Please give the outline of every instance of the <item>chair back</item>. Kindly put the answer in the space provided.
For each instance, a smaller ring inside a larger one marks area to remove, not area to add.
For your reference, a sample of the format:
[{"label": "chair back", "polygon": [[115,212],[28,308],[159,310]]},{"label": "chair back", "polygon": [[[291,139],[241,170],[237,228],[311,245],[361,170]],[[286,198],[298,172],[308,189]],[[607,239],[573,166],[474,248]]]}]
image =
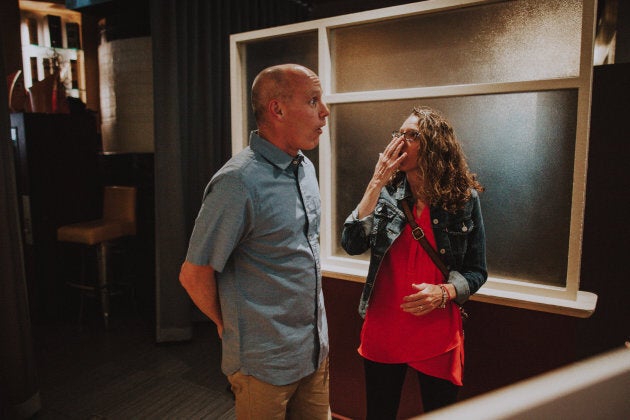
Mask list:
[{"label": "chair back", "polygon": [[136,199],[137,191],[136,187],[126,186],[106,186],[104,189],[103,212],[103,219],[130,222],[135,225],[136,219]]}]

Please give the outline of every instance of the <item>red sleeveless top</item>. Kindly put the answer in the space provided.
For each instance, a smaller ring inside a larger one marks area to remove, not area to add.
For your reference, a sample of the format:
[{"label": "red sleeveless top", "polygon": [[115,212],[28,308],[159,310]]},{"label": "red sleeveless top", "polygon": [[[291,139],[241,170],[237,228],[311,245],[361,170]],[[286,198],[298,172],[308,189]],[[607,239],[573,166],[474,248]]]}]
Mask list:
[{"label": "red sleeveless top", "polygon": [[[438,284],[443,283],[443,276],[426,252],[412,236],[409,224],[396,239],[383,259],[374,286],[361,332],[361,343],[358,351],[366,359],[381,363],[405,363],[417,370],[428,375],[448,380],[457,385],[462,386],[464,352],[462,323],[458,308],[454,303],[448,303],[445,309],[437,308],[425,315],[417,316],[404,312],[399,306],[403,303],[403,297],[418,292],[411,285],[423,283]],[[414,205],[413,213],[417,223],[424,230],[427,240],[435,249],[435,240],[431,226],[429,206],[425,207],[419,219]]]}]

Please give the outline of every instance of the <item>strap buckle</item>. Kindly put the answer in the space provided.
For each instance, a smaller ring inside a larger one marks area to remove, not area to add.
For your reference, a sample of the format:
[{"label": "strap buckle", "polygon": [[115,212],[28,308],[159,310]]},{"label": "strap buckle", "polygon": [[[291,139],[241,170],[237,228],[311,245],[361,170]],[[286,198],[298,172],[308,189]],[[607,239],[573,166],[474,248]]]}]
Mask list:
[{"label": "strap buckle", "polygon": [[423,239],[425,235],[423,230],[420,226],[416,226],[416,227],[412,229],[412,236],[417,240]]}]

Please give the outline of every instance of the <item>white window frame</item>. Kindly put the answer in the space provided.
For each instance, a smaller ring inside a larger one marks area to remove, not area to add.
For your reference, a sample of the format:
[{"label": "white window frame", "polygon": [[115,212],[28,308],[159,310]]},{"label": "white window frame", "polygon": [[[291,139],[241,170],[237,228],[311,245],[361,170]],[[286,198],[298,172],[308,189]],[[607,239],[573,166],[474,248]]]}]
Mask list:
[{"label": "white window frame", "polygon": [[[324,92],[323,100],[329,105],[360,102],[476,95],[564,89],[575,89],[578,93],[575,152],[566,287],[538,284],[490,275],[485,285],[473,296],[471,300],[579,317],[589,317],[595,309],[598,295],[579,290],[580,267],[585,200],[593,58],[596,6],[595,0],[583,0],[581,54],[578,76],[519,82],[471,84],[339,93],[332,93],[332,69],[329,36],[331,30],[342,27],[490,3],[498,0],[429,0],[422,2],[409,4],[231,35],[230,40],[232,149],[233,155],[246,147],[248,142],[247,109],[250,105],[247,97],[245,45],[249,42],[314,31],[318,33],[318,73]],[[319,179],[322,203],[321,258],[324,277],[364,282],[369,262],[332,255],[333,243],[340,239],[333,236],[332,221],[336,219],[333,206],[334,196],[332,157],[329,124],[320,138],[319,153]]]}]

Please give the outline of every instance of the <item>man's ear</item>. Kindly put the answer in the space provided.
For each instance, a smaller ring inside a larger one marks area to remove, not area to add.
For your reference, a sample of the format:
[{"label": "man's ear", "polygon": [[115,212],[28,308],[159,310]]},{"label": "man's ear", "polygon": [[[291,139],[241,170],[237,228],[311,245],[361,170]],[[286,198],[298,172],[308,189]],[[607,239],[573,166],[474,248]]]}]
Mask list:
[{"label": "man's ear", "polygon": [[269,102],[269,111],[270,113],[274,118],[281,119],[283,118],[283,113],[282,106],[280,102],[276,100],[273,100]]}]

